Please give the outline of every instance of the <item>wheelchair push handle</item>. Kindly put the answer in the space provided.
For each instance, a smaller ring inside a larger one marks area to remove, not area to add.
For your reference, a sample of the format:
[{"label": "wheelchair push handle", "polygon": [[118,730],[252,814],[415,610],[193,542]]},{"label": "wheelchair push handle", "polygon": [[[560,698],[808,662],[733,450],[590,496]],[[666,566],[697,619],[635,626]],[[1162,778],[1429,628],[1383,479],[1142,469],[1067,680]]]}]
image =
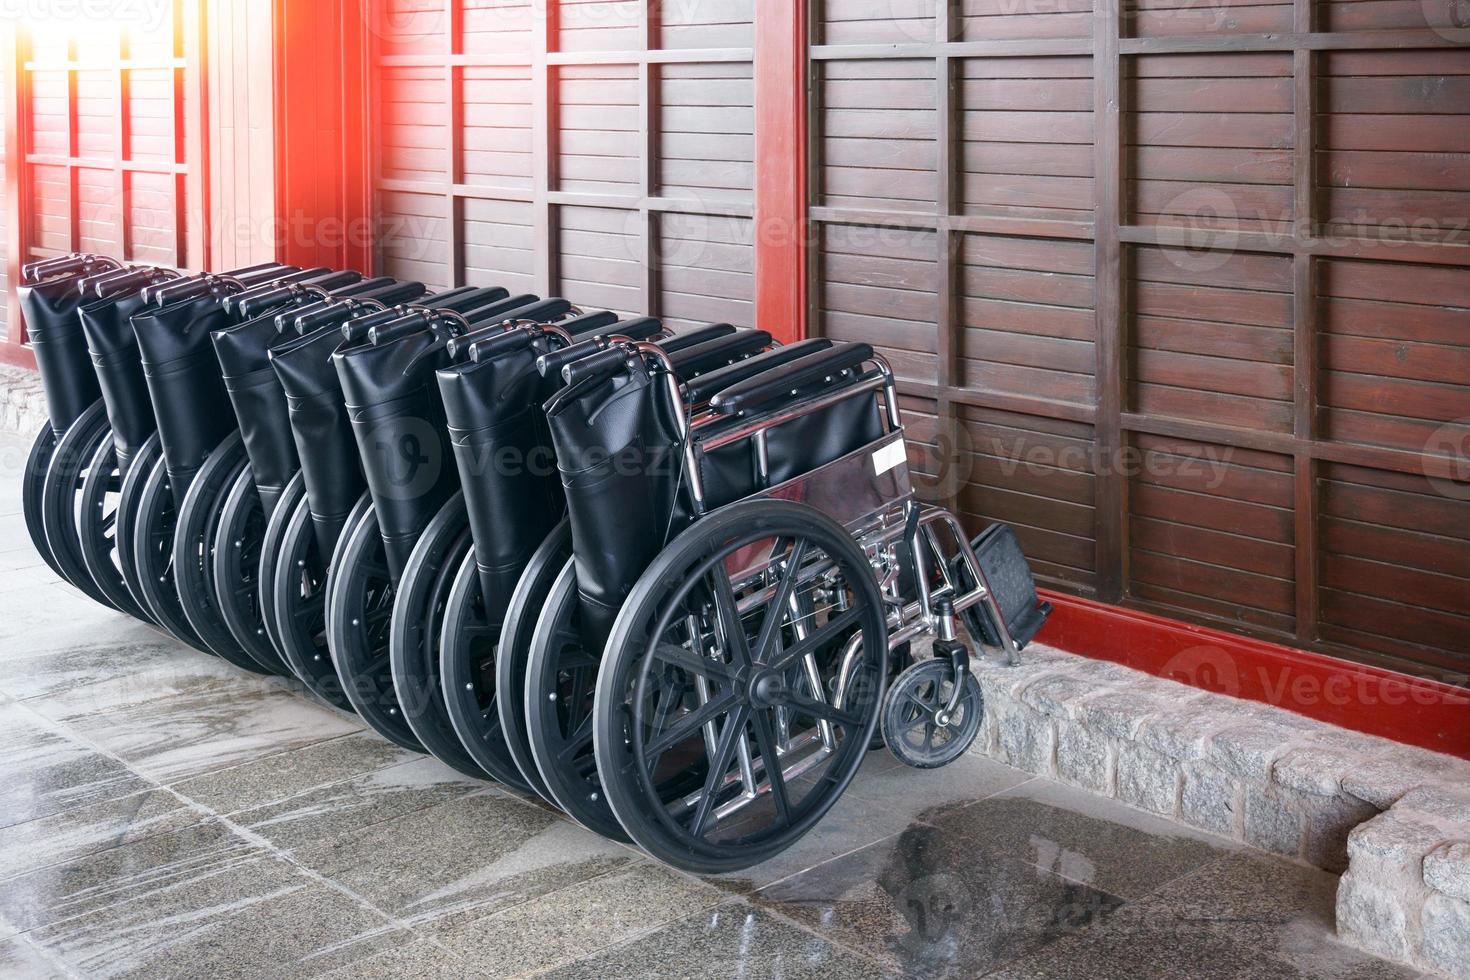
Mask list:
[{"label": "wheelchair push handle", "polygon": [[626,363],[629,357],[629,351],[621,345],[613,346],[565,364],[561,368],[561,374],[564,382],[569,387],[588,380],[615,373]]},{"label": "wheelchair push handle", "polygon": [[92,290],[99,299],[105,299],[127,293],[154,282],[167,281],[175,277],[167,270],[151,267],[131,269],[95,280],[91,285]]},{"label": "wheelchair push handle", "polygon": [[550,323],[575,310],[566,300],[558,298],[542,299],[531,298],[531,302],[516,305],[517,297],[466,315],[473,329],[449,340],[446,350],[451,358],[468,357],[472,360],[478,359],[473,352],[476,347],[513,331],[519,326],[539,326]]},{"label": "wheelchair push handle", "polygon": [[48,278],[70,275],[94,269],[98,271],[113,271],[121,269],[122,265],[115,259],[90,253],[74,253],[69,255],[34,261],[22,266],[22,284],[35,285]]},{"label": "wheelchair push handle", "polygon": [[271,283],[250,287],[227,298],[224,304],[227,311],[245,317],[248,309],[259,309],[282,302],[291,297],[299,285],[314,277],[330,274],[331,270],[325,267],[301,269],[291,273]]},{"label": "wheelchair push handle", "polygon": [[227,302],[227,306],[232,302],[240,317],[251,318],[300,296],[316,297],[322,299],[329,298],[332,290],[354,284],[362,279],[360,274],[352,271],[334,272],[330,270],[310,270],[301,274],[290,277],[291,281],[281,285],[261,287],[236,296]]},{"label": "wheelchair push handle", "polygon": [[710,408],[719,415],[733,416],[757,409],[775,400],[784,399],[804,386],[842,372],[857,368],[874,357],[873,347],[864,343],[842,343],[822,351],[815,352],[727,388],[713,395],[710,400]]}]

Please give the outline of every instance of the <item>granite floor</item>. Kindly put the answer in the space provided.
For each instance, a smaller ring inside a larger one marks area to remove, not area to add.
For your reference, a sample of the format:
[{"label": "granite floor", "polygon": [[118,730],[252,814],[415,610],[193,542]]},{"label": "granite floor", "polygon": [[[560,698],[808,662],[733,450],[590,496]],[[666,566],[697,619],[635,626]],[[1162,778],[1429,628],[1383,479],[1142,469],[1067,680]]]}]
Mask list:
[{"label": "granite floor", "polygon": [[59,583],[32,552],[21,524],[18,488],[23,446],[0,438],[0,927],[0,977],[554,976],[567,977],[1392,977],[1410,974],[1336,944],[1330,928],[1335,879],[976,757],[929,774],[903,769],[878,752],[821,827],[786,855],[745,873],[704,880],[667,869],[588,833],[530,799],[458,776],[435,761],[395,748],[281,681],[249,677],[99,607]]}]

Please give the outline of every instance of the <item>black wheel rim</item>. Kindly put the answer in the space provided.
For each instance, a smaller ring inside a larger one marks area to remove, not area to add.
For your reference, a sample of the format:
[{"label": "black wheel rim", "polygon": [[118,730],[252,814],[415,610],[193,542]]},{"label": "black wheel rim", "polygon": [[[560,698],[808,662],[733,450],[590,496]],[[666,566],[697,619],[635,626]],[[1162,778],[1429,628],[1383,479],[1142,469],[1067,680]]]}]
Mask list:
[{"label": "black wheel rim", "polygon": [[213,545],[213,579],[216,608],[235,642],[257,663],[279,676],[294,676],[282,659],[265,628],[260,575],[262,547],[266,523],[264,508],[248,464],[238,468],[224,496]]},{"label": "black wheel rim", "polygon": [[501,724],[496,681],[496,651],[500,638],[500,624],[490,624],[485,607],[483,586],[472,549],[461,557],[446,601],[440,640],[441,684],[447,711],[455,734],[474,760],[497,780],[526,792],[535,792],[512,757]]},{"label": "black wheel rim", "polygon": [[37,552],[52,571],[60,577],[65,578],[47,542],[43,524],[42,503],[47,472],[59,439],[50,423],[46,421],[33,442],[23,471],[22,492],[23,514],[28,533]]},{"label": "black wheel rim", "polygon": [[134,544],[142,513],[144,492],[148,479],[161,455],[160,437],[155,432],[135,454],[123,478],[117,506],[114,537],[118,543],[115,556],[125,584],[134,600],[154,624],[167,630],[154,614],[148,602],[137,560]]},{"label": "black wheel rim", "polygon": [[[570,522],[564,519],[550,534],[534,554],[511,597],[498,647],[495,652],[495,700],[508,750],[526,780],[544,800],[555,803],[552,795],[540,773],[530,746],[524,696],[532,642],[538,621],[557,576],[571,556],[572,542]],[[477,667],[469,671],[456,671],[455,680],[480,682],[481,670]]]},{"label": "black wheel rim", "polygon": [[131,552],[142,598],[154,620],[174,637],[198,650],[215,655],[195,632],[185,616],[175,583],[174,546],[177,512],[164,459],[161,453],[140,485],[138,503],[134,519]]},{"label": "black wheel rim", "polygon": [[214,552],[226,489],[247,465],[243,442],[236,432],[212,453],[191,482],[180,511],[174,537],[174,575],[181,608],[195,632],[212,651],[231,664],[253,673],[271,673],[242,648],[231,633],[218,608],[214,576]]},{"label": "black wheel rim", "polygon": [[883,705],[882,726],[885,745],[905,764],[915,768],[937,768],[953,762],[967,751],[977,736],[983,720],[983,701],[980,687],[973,675],[967,675],[965,689],[954,714],[947,724],[940,725],[937,716],[948,705],[954,689],[953,668],[947,661],[928,660],[910,666],[891,683]]},{"label": "black wheel rim", "polygon": [[281,654],[297,678],[324,701],[344,711],[355,711],[338,675],[329,648],[326,624],[327,573],[314,530],[302,482],[292,481],[300,493],[288,492],[278,504],[267,532],[263,567],[269,566],[267,611],[272,636]]},{"label": "black wheel rim", "polygon": [[112,436],[109,432],[99,445],[87,470],[78,506],[78,528],[82,557],[91,578],[117,608],[147,623],[154,623],[134,597],[123,578],[118,533],[118,511],[122,481]]},{"label": "black wheel rim", "polygon": [[419,752],[425,751],[402,714],[392,679],[389,634],[396,590],[390,573],[375,511],[368,509],[350,529],[332,559],[327,590],[327,635],[331,656],[348,698],[365,723],[394,743]]},{"label": "black wheel rim", "polygon": [[574,559],[569,559],[555,580],[536,627],[527,673],[524,699],[530,745],[540,773],[557,805],[580,823],[603,836],[625,841],[630,839],[607,803],[596,764],[593,742],[593,703],[601,655],[586,649],[582,641]]},{"label": "black wheel rim", "polygon": [[44,482],[41,500],[43,529],[50,552],[62,577],[73,586],[100,603],[115,608],[104,591],[94,582],[83,558],[78,516],[85,479],[98,447],[111,431],[104,406],[100,400],[91,406],[59,440],[52,454]]},{"label": "black wheel rim", "polygon": [[490,775],[470,756],[454,732],[441,690],[439,646],[447,597],[452,581],[451,574],[472,546],[463,495],[457,492],[428,525],[406,564],[396,592],[389,639],[391,669],[395,691],[405,720],[424,747],[439,760],[472,778],[485,779]]},{"label": "black wheel rim", "polygon": [[[781,852],[810,830],[838,799],[858,769],[877,725],[888,657],[883,605],[866,560],[842,528],[808,507],[761,499],[731,506],[697,524],[666,549],[624,605],[607,648],[596,700],[596,756],[610,803],[629,834],[655,857],[685,869],[713,873],[748,867]],[[697,792],[677,800],[664,793],[662,772],[690,764],[702,758],[707,779]],[[726,559],[744,569],[751,550],[776,556],[764,574],[731,577]],[[863,638],[846,672],[839,657],[817,653],[836,649],[857,630]],[[833,688],[845,696],[838,707]]]}]

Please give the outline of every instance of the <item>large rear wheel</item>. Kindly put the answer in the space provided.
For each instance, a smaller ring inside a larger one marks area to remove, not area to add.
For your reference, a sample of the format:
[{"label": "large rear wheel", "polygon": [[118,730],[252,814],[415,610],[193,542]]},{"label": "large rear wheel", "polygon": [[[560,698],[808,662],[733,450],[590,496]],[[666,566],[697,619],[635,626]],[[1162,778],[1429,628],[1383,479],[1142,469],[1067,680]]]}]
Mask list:
[{"label": "large rear wheel", "polygon": [[174,575],[180,606],[193,629],[217,655],[241,669],[256,673],[273,672],[243,649],[230,631],[221,614],[217,603],[214,573],[214,549],[226,491],[242,471],[248,472],[248,463],[241,435],[236,431],[211,453],[190,484],[179,513],[174,540]]},{"label": "large rear wheel", "polygon": [[86,475],[99,447],[111,431],[104,404],[98,399],[59,440],[51,457],[44,482],[41,500],[42,524],[52,559],[63,578],[76,588],[100,603],[116,608],[107,595],[93,580],[83,557],[78,522],[79,506]]},{"label": "large rear wheel", "polygon": [[462,558],[455,573],[446,602],[440,637],[440,675],[445,704],[456,737],[480,766],[499,781],[524,791],[534,791],[512,756],[501,724],[496,681],[496,650],[500,641],[502,623],[492,623],[486,609],[484,588],[472,548]]},{"label": "large rear wheel", "polygon": [[232,481],[224,490],[212,550],[214,597],[219,615],[237,644],[259,664],[280,676],[292,676],[292,672],[281,657],[265,627],[260,573],[263,535],[266,523],[264,508],[250,467],[246,465],[236,470]]},{"label": "large rear wheel", "polygon": [[123,477],[119,469],[113,437],[110,432],[98,446],[84,478],[79,501],[77,519],[82,558],[92,579],[108,597],[110,604],[147,623],[154,623],[130,591],[122,574],[120,539],[118,535],[118,512]]},{"label": "large rear wheel", "polygon": [[473,547],[463,493],[455,493],[425,529],[404,568],[394,602],[389,641],[393,685],[406,721],[420,742],[440,761],[473,778],[484,779],[489,775],[466,750],[454,730],[445,705],[440,676],[440,641],[448,596],[456,570]]},{"label": "large rear wheel", "polygon": [[326,635],[332,659],[347,696],[363,721],[384,737],[398,745],[420,752],[426,751],[403,716],[393,679],[388,643],[396,588],[392,579],[376,512],[369,507],[346,530],[329,567],[326,601]]},{"label": "large rear wheel", "polygon": [[[604,652],[595,698],[594,740],[601,783],[615,815],[636,843],[666,863],[697,873],[741,870],[776,856],[812,829],[840,797],[857,772],[878,724],[888,657],[885,612],[872,567],[844,528],[808,505],[756,498],[731,505],[696,523],[662,552],[625,601]],[[670,771],[697,769],[705,774],[701,787],[672,799],[664,789]]]}]

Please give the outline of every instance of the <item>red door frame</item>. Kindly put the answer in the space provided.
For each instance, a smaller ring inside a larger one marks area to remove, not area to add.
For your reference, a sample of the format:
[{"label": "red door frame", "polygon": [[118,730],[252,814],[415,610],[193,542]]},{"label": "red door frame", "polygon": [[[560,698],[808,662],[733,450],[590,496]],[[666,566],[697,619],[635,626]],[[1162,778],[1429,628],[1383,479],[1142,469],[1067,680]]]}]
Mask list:
[{"label": "red door frame", "polygon": [[755,322],[785,343],[805,337],[807,329],[806,265],[807,261],[808,33],[807,0],[763,0],[755,5],[754,90],[755,114]]}]

